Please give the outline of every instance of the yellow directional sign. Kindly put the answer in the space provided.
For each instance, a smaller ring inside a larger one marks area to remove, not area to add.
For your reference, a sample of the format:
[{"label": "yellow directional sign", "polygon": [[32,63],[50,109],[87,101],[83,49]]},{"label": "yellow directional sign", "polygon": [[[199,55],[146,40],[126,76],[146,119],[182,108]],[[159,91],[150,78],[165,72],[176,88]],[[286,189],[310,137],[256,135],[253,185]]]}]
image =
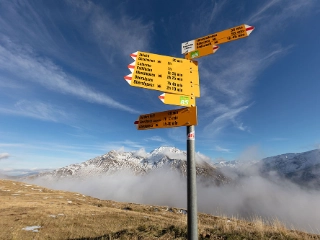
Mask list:
[{"label": "yellow directional sign", "polygon": [[195,97],[191,96],[182,95],[174,94],[164,93],[160,95],[159,98],[163,103],[173,105],[184,106],[188,107],[197,105],[195,103]]},{"label": "yellow directional sign", "polygon": [[242,38],[248,37],[250,34],[254,29],[254,28],[255,27],[244,24],[219,32],[212,34],[193,40],[183,43],[182,44],[182,54],[185,54],[190,53],[190,56],[196,56],[197,54],[196,50],[197,51],[199,51],[198,57],[205,56],[200,54],[202,52],[199,50],[204,48],[207,49],[207,50],[201,50],[206,53],[208,49],[212,50],[213,45],[221,44]]},{"label": "yellow directional sign", "polygon": [[132,73],[124,77],[127,82],[132,86],[171,93],[200,97],[199,79],[198,66],[197,62],[184,59],[143,52],[137,52],[130,55],[136,60],[128,66]]},{"label": "yellow directional sign", "polygon": [[197,125],[197,108],[195,107],[187,107],[189,108],[185,108],[179,109],[166,111],[162,112],[158,112],[147,114],[141,115],[139,116],[139,120],[134,123],[138,125],[138,130],[143,130],[161,128],[170,128],[175,127],[186,126]]}]

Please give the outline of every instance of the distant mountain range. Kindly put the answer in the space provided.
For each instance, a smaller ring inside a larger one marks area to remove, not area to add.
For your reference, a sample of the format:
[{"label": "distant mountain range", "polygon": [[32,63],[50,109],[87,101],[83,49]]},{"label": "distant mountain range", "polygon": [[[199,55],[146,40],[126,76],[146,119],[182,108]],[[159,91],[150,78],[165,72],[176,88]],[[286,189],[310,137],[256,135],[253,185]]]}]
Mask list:
[{"label": "distant mountain range", "polygon": [[283,179],[288,180],[302,187],[311,189],[315,189],[320,190],[320,149],[313,150],[301,153],[291,153],[283,154],[271,157],[265,158],[259,161],[252,161],[248,162],[244,161],[240,161],[220,162],[215,164],[222,172],[229,173],[234,176],[240,177],[253,175],[257,175],[257,174],[274,181]]},{"label": "distant mountain range", "polygon": [[[305,188],[320,189],[320,149],[310,151],[301,153],[291,153],[265,158],[261,160],[251,161],[233,161],[213,163],[197,159],[196,165],[197,178],[201,183],[219,185],[231,182],[236,182],[238,178],[249,177],[253,175],[259,175],[274,181],[284,179],[288,180]],[[99,175],[107,175],[116,173],[122,171],[130,171],[137,175],[147,174],[157,169],[167,168],[177,172],[186,177],[186,152],[173,147],[160,147],[149,153],[110,151],[108,153],[78,164],[74,164],[51,171],[33,175],[28,177],[35,178],[40,177],[50,179],[57,179],[69,177],[76,177],[80,178]]]},{"label": "distant mountain range", "polygon": [[260,170],[263,175],[267,177],[271,177],[276,173],[280,178],[284,178],[289,180],[301,186],[308,188],[316,189],[320,190],[320,149],[314,150],[302,153],[298,153],[284,154],[273,157],[266,158],[260,163]]},{"label": "distant mountain range", "polygon": [[[187,163],[186,160],[186,152],[173,147],[160,147],[149,153],[111,151],[106,154],[94,158],[79,164],[74,164],[51,171],[30,176],[27,178],[36,178],[40,177],[48,179],[52,178],[57,179],[69,177],[74,177],[83,178],[92,176],[113,174],[122,171],[130,171],[137,175],[147,174],[157,169],[161,169],[166,168],[175,171],[183,176],[186,176]],[[214,167],[211,163],[204,161],[198,161],[196,163],[196,171],[198,178],[198,180],[206,184],[213,184],[218,185],[226,183],[229,181],[221,172],[218,168]]]}]

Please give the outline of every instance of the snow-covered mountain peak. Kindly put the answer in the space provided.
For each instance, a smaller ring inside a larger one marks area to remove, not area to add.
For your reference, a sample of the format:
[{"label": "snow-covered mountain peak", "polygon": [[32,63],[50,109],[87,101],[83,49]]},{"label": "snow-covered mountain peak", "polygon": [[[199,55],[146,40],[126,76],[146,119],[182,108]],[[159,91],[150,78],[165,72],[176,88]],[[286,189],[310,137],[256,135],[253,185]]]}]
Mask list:
[{"label": "snow-covered mountain peak", "polygon": [[178,149],[178,148],[166,146],[162,146],[160,147],[159,147],[153,150],[153,152],[152,150],[150,154],[153,155],[157,154],[162,153],[164,154],[169,152],[174,153],[180,153],[184,152]]},{"label": "snow-covered mountain peak", "polygon": [[184,151],[182,151],[174,147],[171,147],[163,146],[158,148],[157,148],[150,153],[150,157],[148,157],[154,161],[156,161],[154,160],[162,157],[165,156],[171,159],[186,160],[186,152]]}]

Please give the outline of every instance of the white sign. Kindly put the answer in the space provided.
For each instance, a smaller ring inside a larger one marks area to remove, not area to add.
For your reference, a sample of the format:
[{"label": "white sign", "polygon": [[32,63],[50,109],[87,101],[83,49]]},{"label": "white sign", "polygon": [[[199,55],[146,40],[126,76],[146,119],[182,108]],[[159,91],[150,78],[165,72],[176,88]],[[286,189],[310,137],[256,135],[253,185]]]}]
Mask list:
[{"label": "white sign", "polygon": [[194,51],[195,49],[195,40],[193,40],[186,42],[182,43],[182,54],[185,54],[191,51]]}]

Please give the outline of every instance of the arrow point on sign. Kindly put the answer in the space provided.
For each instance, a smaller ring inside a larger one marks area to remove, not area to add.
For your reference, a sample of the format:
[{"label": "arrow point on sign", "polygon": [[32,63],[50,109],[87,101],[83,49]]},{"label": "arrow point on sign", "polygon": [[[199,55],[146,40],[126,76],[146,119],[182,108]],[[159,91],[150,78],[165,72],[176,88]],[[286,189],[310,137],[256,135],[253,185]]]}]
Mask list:
[{"label": "arrow point on sign", "polygon": [[136,64],[136,61],[134,61],[134,62],[128,65],[128,66],[129,69],[132,73],[134,69]]},{"label": "arrow point on sign", "polygon": [[134,122],[134,123],[137,129],[139,128],[139,119]]},{"label": "arrow point on sign", "polygon": [[215,45],[213,45],[213,53],[215,53],[219,48],[219,46]]},{"label": "arrow point on sign", "polygon": [[165,94],[164,92],[163,94],[161,94],[158,98],[163,102],[164,102]]},{"label": "arrow point on sign", "polygon": [[131,53],[130,55],[135,61],[138,54],[138,50],[137,52]]},{"label": "arrow point on sign", "polygon": [[132,75],[133,74],[130,74],[124,77],[124,78],[129,84],[130,85],[131,85]]},{"label": "arrow point on sign", "polygon": [[255,28],[256,27],[250,26],[245,24],[245,27],[248,37],[251,33]]}]

